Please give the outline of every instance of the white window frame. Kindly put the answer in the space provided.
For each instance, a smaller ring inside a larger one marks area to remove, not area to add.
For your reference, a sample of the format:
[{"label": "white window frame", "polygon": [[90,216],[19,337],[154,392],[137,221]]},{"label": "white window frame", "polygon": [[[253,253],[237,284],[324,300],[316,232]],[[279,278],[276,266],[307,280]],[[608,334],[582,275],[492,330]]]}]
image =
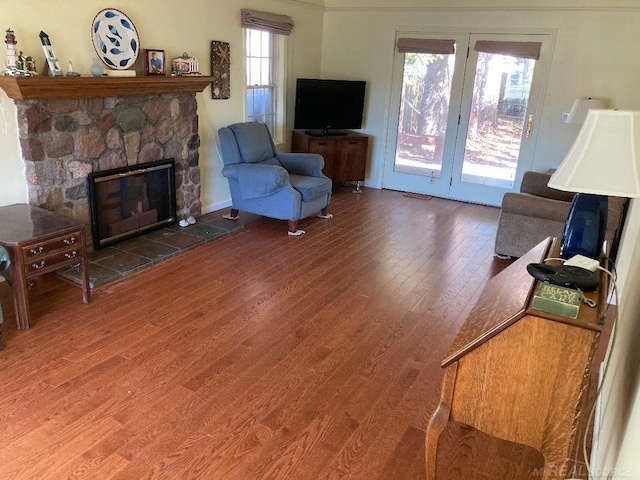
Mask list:
[{"label": "white window frame", "polygon": [[[244,37],[245,65],[245,91],[244,100],[245,104],[245,121],[262,120],[250,114],[249,95],[251,90],[259,88],[273,88],[273,100],[272,111],[267,114],[273,116],[273,128],[270,129],[273,140],[276,146],[284,144],[285,140],[286,98],[286,74],[287,68],[286,41],[287,37],[254,29],[245,28]],[[270,59],[269,65],[271,69],[270,76],[268,84],[257,84],[251,85],[249,82],[251,74],[251,59],[257,56],[250,57],[249,53],[249,33],[258,32],[262,34],[266,33],[270,36],[271,46],[270,50],[271,56],[260,56],[257,58]]]}]

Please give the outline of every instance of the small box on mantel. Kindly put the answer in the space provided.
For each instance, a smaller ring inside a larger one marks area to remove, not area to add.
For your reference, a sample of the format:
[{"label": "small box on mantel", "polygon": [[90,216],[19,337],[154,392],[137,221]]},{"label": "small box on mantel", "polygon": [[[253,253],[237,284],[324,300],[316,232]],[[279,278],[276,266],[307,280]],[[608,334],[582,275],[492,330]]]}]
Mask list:
[{"label": "small box on mantel", "polygon": [[539,283],[532,300],[532,307],[542,311],[574,319],[578,318],[579,309],[582,299],[582,294],[577,290],[555,285],[544,283]]}]

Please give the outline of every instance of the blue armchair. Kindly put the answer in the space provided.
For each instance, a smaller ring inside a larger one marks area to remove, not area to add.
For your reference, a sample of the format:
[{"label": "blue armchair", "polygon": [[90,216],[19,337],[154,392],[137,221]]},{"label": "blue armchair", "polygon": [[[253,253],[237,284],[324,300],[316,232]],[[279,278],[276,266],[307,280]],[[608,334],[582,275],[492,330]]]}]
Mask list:
[{"label": "blue armchair", "polygon": [[228,179],[232,201],[231,213],[224,217],[236,220],[240,210],[264,216],[288,221],[288,234],[296,236],[305,232],[298,229],[298,221],[320,211],[320,218],[331,218],[327,211],[331,196],[332,187],[331,180],[321,172],[325,161],[320,155],[301,153],[276,153],[274,144],[266,125],[259,122],[250,122],[230,125],[218,131],[224,166],[222,173]]}]

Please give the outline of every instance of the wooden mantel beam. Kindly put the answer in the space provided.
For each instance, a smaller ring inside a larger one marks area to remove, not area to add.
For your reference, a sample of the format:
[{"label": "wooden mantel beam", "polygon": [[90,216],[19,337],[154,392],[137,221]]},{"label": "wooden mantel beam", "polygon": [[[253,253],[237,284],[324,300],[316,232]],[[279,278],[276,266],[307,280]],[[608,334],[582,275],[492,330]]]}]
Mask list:
[{"label": "wooden mantel beam", "polygon": [[214,79],[210,76],[150,76],[140,77],[94,77],[90,76],[74,77],[22,77],[0,76],[0,86],[11,100],[20,100],[61,99],[78,98],[115,97],[162,94],[167,93],[190,92],[194,93],[203,91]]}]

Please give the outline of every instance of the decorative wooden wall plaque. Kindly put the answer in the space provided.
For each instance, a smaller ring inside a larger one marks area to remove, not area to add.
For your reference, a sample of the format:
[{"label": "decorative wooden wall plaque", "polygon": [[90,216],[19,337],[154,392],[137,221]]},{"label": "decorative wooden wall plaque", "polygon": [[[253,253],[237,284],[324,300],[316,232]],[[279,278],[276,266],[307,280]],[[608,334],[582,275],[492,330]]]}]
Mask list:
[{"label": "decorative wooden wall plaque", "polygon": [[211,41],[211,75],[214,79],[212,83],[212,99],[228,99],[230,96],[230,47],[229,42]]}]

